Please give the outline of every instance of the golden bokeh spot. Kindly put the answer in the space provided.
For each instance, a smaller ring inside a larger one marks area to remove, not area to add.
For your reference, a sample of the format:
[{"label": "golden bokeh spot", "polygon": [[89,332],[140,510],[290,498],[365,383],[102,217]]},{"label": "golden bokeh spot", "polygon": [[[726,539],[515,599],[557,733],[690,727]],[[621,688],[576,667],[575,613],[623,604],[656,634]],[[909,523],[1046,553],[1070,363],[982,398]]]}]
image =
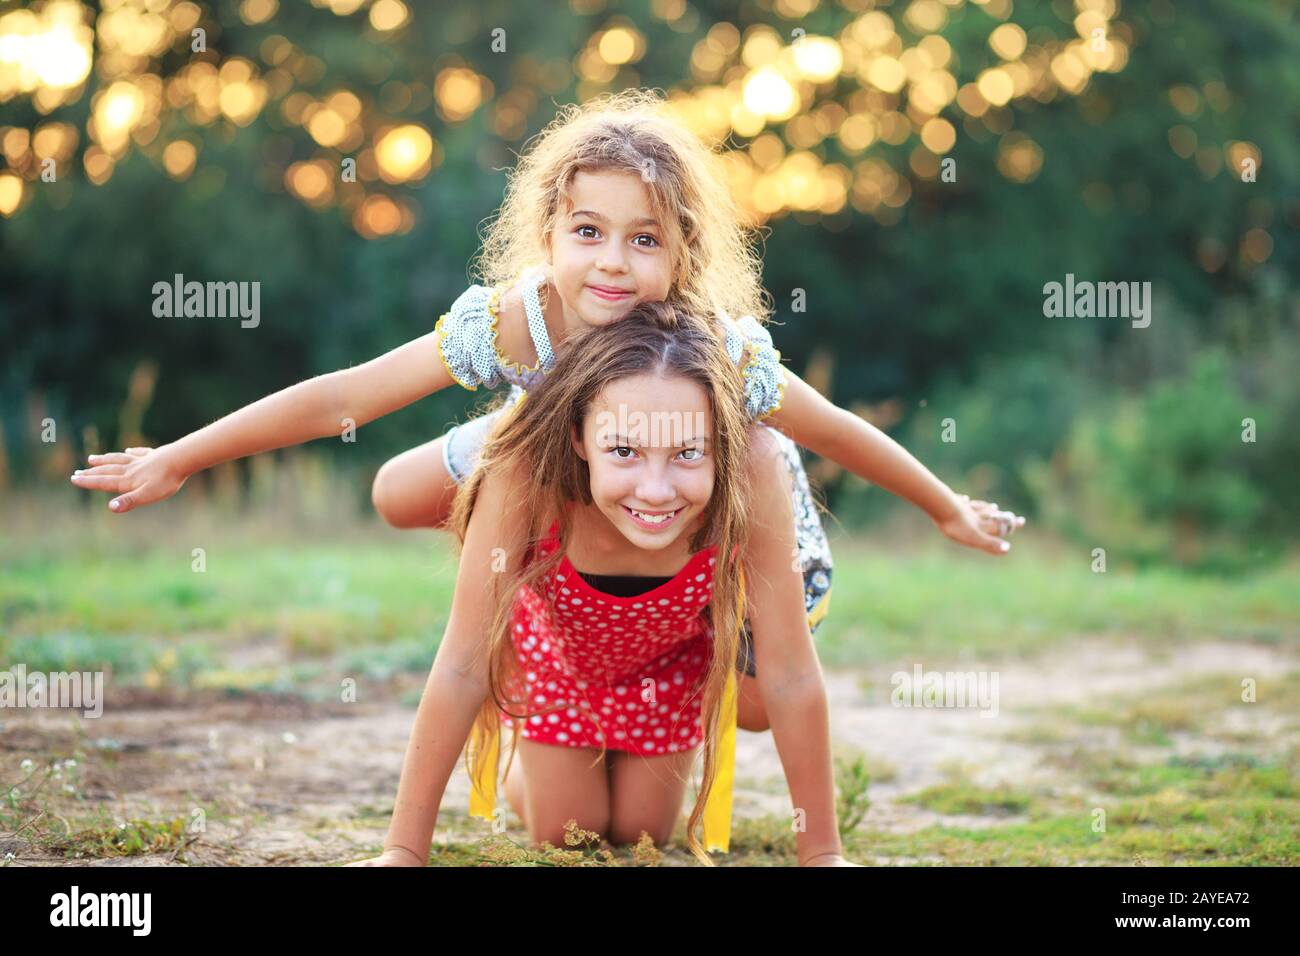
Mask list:
[{"label": "golden bokeh spot", "polygon": [[83,163],[88,179],[95,185],[101,185],[111,177],[114,166],[113,158],[98,146],[89,147],[83,156]]},{"label": "golden bokeh spot", "polygon": [[163,164],[168,175],[177,180],[184,180],[192,174],[197,160],[197,150],[194,144],[186,140],[177,140],[168,144],[163,150]]},{"label": "golden bokeh spot", "polygon": [[873,85],[884,92],[895,93],[901,89],[907,78],[906,70],[900,60],[888,55],[884,55],[874,59],[867,68],[866,79]]},{"label": "golden bokeh spot", "polygon": [[900,145],[907,140],[913,130],[912,124],[906,116],[896,111],[887,111],[878,118],[879,137],[890,145]]},{"label": "golden bokeh spot", "polygon": [[314,104],[315,108],[309,107],[304,115],[308,117],[306,125],[308,132],[319,145],[326,147],[333,147],[339,145],[347,135],[348,129],[347,124],[343,117],[327,106]]},{"label": "golden bokeh spot", "polygon": [[936,117],[926,122],[921,129],[920,136],[922,142],[928,150],[937,155],[941,155],[950,151],[955,144],[956,136],[956,130],[948,120]]},{"label": "golden bokeh spot", "polygon": [[989,46],[998,56],[1005,60],[1014,60],[1018,58],[1024,53],[1027,43],[1027,37],[1023,28],[1014,23],[1004,23],[993,30],[988,39]]},{"label": "golden bokeh spot", "polygon": [[441,70],[435,80],[435,97],[441,110],[450,121],[459,121],[469,117],[481,104],[490,91],[488,81],[471,69],[459,67],[451,67]]},{"label": "golden bokeh spot", "polygon": [[293,163],[285,172],[285,187],[294,195],[309,205],[316,207],[328,205],[334,197],[334,168],[324,160]]},{"label": "golden bokeh spot", "polygon": [[433,138],[424,127],[414,124],[407,124],[388,130],[375,143],[375,155],[380,174],[386,182],[399,183],[422,177],[430,171],[435,145]]},{"label": "golden bokeh spot", "polygon": [[327,8],[337,16],[347,16],[354,13],[364,5],[365,0],[311,0],[313,6]]},{"label": "golden bokeh spot", "polygon": [[627,27],[616,27],[600,33],[597,43],[598,54],[609,64],[620,65],[639,60],[644,47],[644,39],[635,31]]},{"label": "golden bokeh spot", "polygon": [[1244,141],[1234,141],[1226,144],[1225,151],[1228,164],[1233,173],[1239,177],[1246,166],[1246,159],[1252,160],[1257,176],[1262,157],[1259,147],[1253,143]]},{"label": "golden bokeh spot", "polygon": [[13,127],[0,129],[0,149],[3,153],[8,164],[12,167],[18,166],[24,161],[31,142],[31,135],[28,130],[20,127]]},{"label": "golden bokeh spot", "polygon": [[130,81],[120,79],[95,95],[92,100],[90,127],[91,136],[110,154],[116,155],[125,150],[131,130],[145,118],[146,98],[141,89]]},{"label": "golden bokeh spot", "polygon": [[49,122],[37,128],[31,140],[32,151],[38,160],[53,158],[60,161],[67,159],[73,154],[79,139],[78,129],[71,124],[59,122]]},{"label": "golden bokeh spot", "polygon": [[820,0],[775,0],[775,10],[778,15],[786,19],[799,19],[814,11],[820,4]]},{"label": "golden bokeh spot", "polygon": [[803,78],[815,83],[829,82],[840,74],[844,63],[842,50],[839,44],[831,38],[820,36],[803,36],[794,42],[792,46],[795,67]]},{"label": "golden bokeh spot", "polygon": [[278,0],[244,0],[240,5],[239,13],[242,20],[249,25],[256,25],[265,23],[272,19],[278,10],[279,6]]},{"label": "golden bokeh spot", "polygon": [[923,37],[918,43],[918,48],[926,55],[931,67],[936,69],[946,67],[951,59],[952,52],[950,44],[941,36],[934,34]]},{"label": "golden bokeh spot", "polygon": [[846,34],[869,49],[884,49],[896,36],[893,22],[890,16],[882,11],[869,11],[852,23]]},{"label": "golden bokeh spot", "polygon": [[841,126],[837,134],[841,146],[848,152],[853,153],[863,152],[877,137],[877,128],[874,116],[868,113],[854,113],[847,118]]},{"label": "golden bokeh spot", "polygon": [[1179,113],[1188,118],[1194,118],[1200,114],[1201,98],[1195,87],[1183,84],[1171,87],[1168,93],[1171,104]]},{"label": "golden bokeh spot", "polygon": [[775,168],[783,160],[785,153],[785,148],[782,139],[773,132],[765,132],[754,139],[749,146],[749,153],[756,166],[765,171]]},{"label": "golden bokeh spot", "polygon": [[1246,233],[1242,240],[1241,251],[1243,257],[1253,263],[1262,263],[1268,259],[1273,249],[1273,241],[1268,232],[1261,228],[1253,228]]},{"label": "golden bokeh spot", "polygon": [[984,71],[978,76],[976,83],[980,93],[992,106],[1003,106],[1010,100],[1014,92],[1015,86],[1010,74],[1004,69],[995,67]]},{"label": "golden bokeh spot", "polygon": [[24,195],[24,185],[22,179],[11,173],[5,172],[0,174],[0,216],[9,217],[15,212],[21,203]]},{"label": "golden bokeh spot", "polygon": [[749,28],[741,52],[742,63],[755,70],[773,63],[777,60],[784,45],[781,37],[772,27],[765,25],[758,25]]},{"label": "golden bokeh spot", "polygon": [[903,20],[914,33],[933,33],[943,28],[947,21],[948,15],[945,6],[937,0],[915,0],[906,10],[903,15]]},{"label": "golden bokeh spot", "polygon": [[756,116],[780,121],[793,117],[800,107],[799,97],[791,82],[775,67],[762,67],[752,73],[745,79],[743,89],[743,102],[746,109]]},{"label": "golden bokeh spot", "polygon": [[392,199],[381,194],[375,194],[367,197],[354,211],[353,220],[354,227],[360,234],[369,239],[384,237],[398,232],[403,223],[402,211]]},{"label": "golden bokeh spot", "polygon": [[1014,131],[1003,136],[1000,142],[997,164],[999,170],[1006,179],[1018,182],[1029,182],[1036,178],[1040,172],[1043,160],[1043,153],[1038,144],[1024,134]]},{"label": "golden bokeh spot", "polygon": [[406,5],[399,0],[378,0],[369,10],[369,22],[374,29],[383,32],[395,30],[403,26],[408,22],[410,14]]}]

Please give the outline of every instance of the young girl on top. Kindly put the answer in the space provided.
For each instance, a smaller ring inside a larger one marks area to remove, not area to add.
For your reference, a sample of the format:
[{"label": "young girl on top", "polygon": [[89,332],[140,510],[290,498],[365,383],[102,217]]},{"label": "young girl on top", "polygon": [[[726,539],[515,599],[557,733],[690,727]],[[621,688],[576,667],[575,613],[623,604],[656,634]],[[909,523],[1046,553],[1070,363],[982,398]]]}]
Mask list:
[{"label": "young girl on top", "polygon": [[[948,536],[963,544],[1001,553],[1010,545],[982,532],[978,511],[956,496],[893,441],[855,415],[839,409],[784,368],[761,319],[769,316],[761,286],[761,266],[715,156],[651,91],[631,90],[565,108],[525,151],[512,175],[503,206],[487,230],[477,268],[485,284],[472,284],[437,322],[439,350],[453,379],[470,390],[510,383],[512,402],[553,369],[556,345],[571,330],[616,321],[638,302],[663,299],[694,315],[716,317],[732,360],[743,368],[749,416],[792,436],[795,441],[922,507]],[[495,416],[481,416],[388,462],[376,476],[372,496],[377,509],[391,525],[404,528],[443,525]],[[796,445],[782,434],[777,437],[794,477],[799,563],[805,576],[805,606],[820,619],[830,590],[831,556]],[[1004,512],[1000,526],[1007,535],[1024,522]]]},{"label": "young girl on top", "polygon": [[507,794],[535,840],[560,844],[567,819],[618,844],[634,843],[644,831],[662,846],[672,836],[694,758],[703,747],[703,783],[686,827],[689,847],[699,860],[713,865],[695,832],[702,820],[708,849],[728,849],[735,718],[735,675],[742,617],[750,615],[758,683],[790,787],[792,806],[805,812],[795,840],[802,865],[845,865],[837,831],[825,689],[799,596],[802,579],[789,560],[795,537],[787,466],[769,430],[748,425],[741,382],[708,326],[660,302],[647,302],[614,325],[586,329],[572,338],[554,373],[508,410],[454,510],[453,525],[463,545],[451,615],[416,716],[383,855],[363,865],[424,865],[446,782],[473,724],[470,768],[480,805],[490,816],[494,797],[500,724],[513,731]]}]

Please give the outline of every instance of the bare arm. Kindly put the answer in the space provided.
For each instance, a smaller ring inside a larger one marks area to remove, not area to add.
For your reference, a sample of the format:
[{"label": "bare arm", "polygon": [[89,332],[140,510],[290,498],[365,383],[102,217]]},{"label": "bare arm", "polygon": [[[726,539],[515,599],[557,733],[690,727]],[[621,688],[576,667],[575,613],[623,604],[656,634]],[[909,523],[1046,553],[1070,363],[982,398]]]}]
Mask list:
[{"label": "bare arm", "polygon": [[[781,407],[766,418],[765,423],[778,428],[800,445],[847,468],[855,474],[907,500],[925,512],[943,533],[957,542],[997,554],[1004,554],[1003,540],[982,530],[981,523],[993,520],[983,513],[991,510],[958,495],[892,438],[859,416],[836,406],[788,369],[784,371],[787,382]],[[1012,515],[1018,528],[1025,520]]]},{"label": "bare arm", "polygon": [[797,552],[789,470],[773,436],[760,426],[752,426],[753,443],[750,463],[752,528],[746,578],[746,596],[753,637],[757,682],[789,786],[793,808],[804,811],[806,828],[796,836],[800,864],[824,854],[842,854],[837,822],[827,700],[821,670],[808,625],[803,594],[803,578],[791,557]]},{"label": "bare arm", "polygon": [[432,332],[361,365],[317,376],[271,394],[171,443],[155,449],[127,449],[125,453],[90,456],[91,468],[72,477],[78,487],[116,493],[109,506],[119,514],[173,495],[190,475],[219,463],[315,439],[341,435],[347,426],[358,427],[454,383],[440,356],[436,332]]},{"label": "bare arm", "polygon": [[392,818],[384,846],[405,848],[426,861],[443,795],[482,704],[488,698],[488,640],[495,611],[491,588],[484,585],[493,577],[494,548],[504,548],[508,573],[513,573],[522,561],[527,535],[526,523],[508,477],[499,472],[489,475],[480,489],[464,544],[448,623],[419,705],[403,764]]}]

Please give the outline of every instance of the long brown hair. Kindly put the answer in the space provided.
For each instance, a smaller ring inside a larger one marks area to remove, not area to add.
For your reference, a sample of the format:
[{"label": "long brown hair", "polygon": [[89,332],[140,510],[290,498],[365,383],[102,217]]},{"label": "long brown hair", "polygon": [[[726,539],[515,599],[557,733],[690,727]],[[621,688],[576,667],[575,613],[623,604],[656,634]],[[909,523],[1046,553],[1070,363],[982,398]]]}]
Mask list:
[{"label": "long brown hair", "polygon": [[657,220],[666,225],[673,283],[666,299],[685,312],[711,320],[723,314],[735,319],[748,314],[765,323],[772,313],[770,296],[763,290],[761,258],[756,248],[757,232],[748,228],[730,190],[721,156],[675,115],[671,104],[654,90],[634,89],[601,95],[581,104],[567,104],[525,147],[509,177],[503,203],[482,232],[482,247],[474,261],[475,277],[488,287],[513,283],[524,269],[544,262],[550,235],[558,218],[565,213],[569,187],[578,171],[621,171],[639,175],[646,184]]},{"label": "long brown hair", "polygon": [[[709,396],[712,432],[709,450],[714,458],[714,486],[689,545],[692,553],[715,547],[714,583],[709,608],[714,654],[702,681],[703,781],[687,824],[688,849],[706,865],[714,864],[695,835],[713,782],[723,694],[737,656],[743,609],[740,567],[747,549],[748,522],[744,475],[748,443],[742,379],[708,324],[661,301],[640,303],[617,323],[581,330],[568,340],[556,367],[516,405],[507,410],[485,445],[478,466],[454,501],[450,524],[463,544],[483,476],[494,472],[529,477],[515,492],[527,524],[529,556],[517,571],[493,575],[495,613],[489,641],[490,695],[475,722],[466,763],[472,780],[478,781],[490,735],[500,729],[498,707],[513,717],[511,759],[517,746],[521,719],[555,709],[530,710],[531,702],[504,699],[518,674],[510,631],[511,610],[518,588],[526,587],[540,594],[566,552],[572,527],[568,504],[592,505],[588,466],[570,444],[574,428],[580,436],[589,408],[610,382],[645,373],[679,376],[699,384]],[[560,546],[540,559],[536,550],[554,520]],[[518,716],[511,707],[526,707]]]}]

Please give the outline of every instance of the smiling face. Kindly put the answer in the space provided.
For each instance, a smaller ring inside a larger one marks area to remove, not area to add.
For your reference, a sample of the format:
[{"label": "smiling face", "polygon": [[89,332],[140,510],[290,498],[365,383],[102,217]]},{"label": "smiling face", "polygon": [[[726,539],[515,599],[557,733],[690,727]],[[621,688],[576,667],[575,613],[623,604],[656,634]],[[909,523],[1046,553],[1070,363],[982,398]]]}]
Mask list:
[{"label": "smiling face", "polygon": [[564,305],[566,325],[577,320],[592,326],[604,326],[622,317],[639,302],[666,300],[671,286],[671,261],[665,224],[656,221],[649,190],[638,173],[606,170],[576,172],[569,191],[571,206],[558,209],[555,225],[548,238],[548,253],[556,289]]},{"label": "smiling face", "polygon": [[709,503],[714,483],[714,459],[711,448],[712,415],[709,395],[699,383],[683,377],[646,373],[611,381],[589,407],[580,434],[572,435],[575,450],[587,462],[593,503],[615,528],[631,543],[646,550],[668,549],[696,524]]}]

